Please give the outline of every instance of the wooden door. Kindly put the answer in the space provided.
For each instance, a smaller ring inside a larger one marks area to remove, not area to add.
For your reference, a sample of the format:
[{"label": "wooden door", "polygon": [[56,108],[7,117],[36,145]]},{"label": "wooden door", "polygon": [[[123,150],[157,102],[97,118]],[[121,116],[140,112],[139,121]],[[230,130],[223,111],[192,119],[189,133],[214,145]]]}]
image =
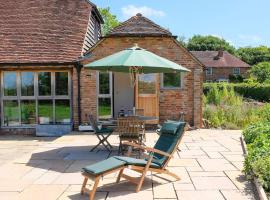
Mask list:
[{"label": "wooden door", "polygon": [[137,76],[136,93],[136,108],[139,109],[144,109],[144,115],[150,117],[154,117],[158,120],[154,120],[148,122],[154,124],[158,123],[159,113],[159,100],[158,96],[159,92],[158,81],[158,74],[141,74]]}]

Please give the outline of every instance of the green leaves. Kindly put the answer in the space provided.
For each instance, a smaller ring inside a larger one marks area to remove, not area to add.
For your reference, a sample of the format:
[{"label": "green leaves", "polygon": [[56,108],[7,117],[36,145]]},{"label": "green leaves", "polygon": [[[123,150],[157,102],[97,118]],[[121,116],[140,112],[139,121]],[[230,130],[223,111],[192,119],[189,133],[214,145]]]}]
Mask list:
[{"label": "green leaves", "polygon": [[98,9],[104,21],[104,24],[102,24],[102,36],[104,36],[111,31],[114,27],[118,26],[120,22],[118,20],[115,14],[114,16],[110,11],[110,8],[108,7],[106,8],[100,8]]},{"label": "green leaves", "polygon": [[257,47],[243,47],[238,49],[236,53],[242,60],[251,65],[254,65],[260,62],[269,61],[270,61],[270,48],[265,46],[261,46]]},{"label": "green leaves", "polygon": [[259,83],[270,82],[270,62],[261,62],[257,64],[252,67],[250,71],[251,75],[254,76]]},{"label": "green leaves", "polygon": [[235,48],[231,45],[225,40],[221,38],[210,35],[205,36],[199,35],[195,35],[189,39],[187,45],[188,50],[193,51],[203,51],[210,50],[215,51],[223,49],[224,50],[229,52],[233,54],[235,53]]}]

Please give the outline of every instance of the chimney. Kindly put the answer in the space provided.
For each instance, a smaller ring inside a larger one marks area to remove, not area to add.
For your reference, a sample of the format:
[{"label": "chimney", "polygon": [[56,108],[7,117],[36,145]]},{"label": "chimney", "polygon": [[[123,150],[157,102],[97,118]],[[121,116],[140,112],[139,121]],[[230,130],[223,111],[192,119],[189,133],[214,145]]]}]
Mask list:
[{"label": "chimney", "polygon": [[219,49],[221,50],[218,50],[218,54],[214,57],[214,60],[217,60],[221,58],[222,56],[223,58],[223,49]]}]

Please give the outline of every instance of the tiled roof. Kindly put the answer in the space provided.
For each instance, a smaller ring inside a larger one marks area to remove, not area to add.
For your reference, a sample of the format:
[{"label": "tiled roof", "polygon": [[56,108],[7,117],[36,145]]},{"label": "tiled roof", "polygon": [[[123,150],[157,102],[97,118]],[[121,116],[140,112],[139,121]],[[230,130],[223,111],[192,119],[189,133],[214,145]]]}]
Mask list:
[{"label": "tiled roof", "polygon": [[0,63],[58,63],[71,62],[75,60],[81,55],[82,51],[83,43],[87,28],[89,17],[91,10],[96,9],[93,4],[85,0],[10,0],[5,1],[3,0],[0,7]]},{"label": "tiled roof", "polygon": [[191,51],[192,54],[202,63],[207,67],[250,67],[250,65],[249,65],[240,59],[235,56],[231,54],[226,51],[218,52],[220,51]]},{"label": "tiled roof", "polygon": [[171,32],[163,28],[147,18],[138,13],[137,15],[132,17],[118,26],[114,28],[111,32],[109,32],[107,36],[172,36]]}]

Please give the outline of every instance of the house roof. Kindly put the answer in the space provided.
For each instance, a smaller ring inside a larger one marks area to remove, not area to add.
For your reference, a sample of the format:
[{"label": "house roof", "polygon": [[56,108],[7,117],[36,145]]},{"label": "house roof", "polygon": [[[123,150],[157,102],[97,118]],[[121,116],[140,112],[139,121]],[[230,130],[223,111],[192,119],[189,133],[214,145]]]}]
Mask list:
[{"label": "house roof", "polygon": [[250,65],[249,65],[240,59],[235,56],[231,54],[226,51],[191,51],[192,54],[202,63],[207,67],[250,67]]},{"label": "house roof", "polygon": [[28,0],[26,1],[16,0],[10,1],[2,1],[0,11],[0,63],[61,63],[74,62],[82,53],[83,44],[87,28],[90,12],[102,23],[102,19],[99,14],[95,5],[86,0],[67,0],[63,1],[57,0]]},{"label": "house roof", "polygon": [[132,17],[118,26],[111,30],[107,35],[107,37],[112,36],[160,36],[172,36],[171,32],[163,28],[147,18],[138,13],[137,15]]}]

